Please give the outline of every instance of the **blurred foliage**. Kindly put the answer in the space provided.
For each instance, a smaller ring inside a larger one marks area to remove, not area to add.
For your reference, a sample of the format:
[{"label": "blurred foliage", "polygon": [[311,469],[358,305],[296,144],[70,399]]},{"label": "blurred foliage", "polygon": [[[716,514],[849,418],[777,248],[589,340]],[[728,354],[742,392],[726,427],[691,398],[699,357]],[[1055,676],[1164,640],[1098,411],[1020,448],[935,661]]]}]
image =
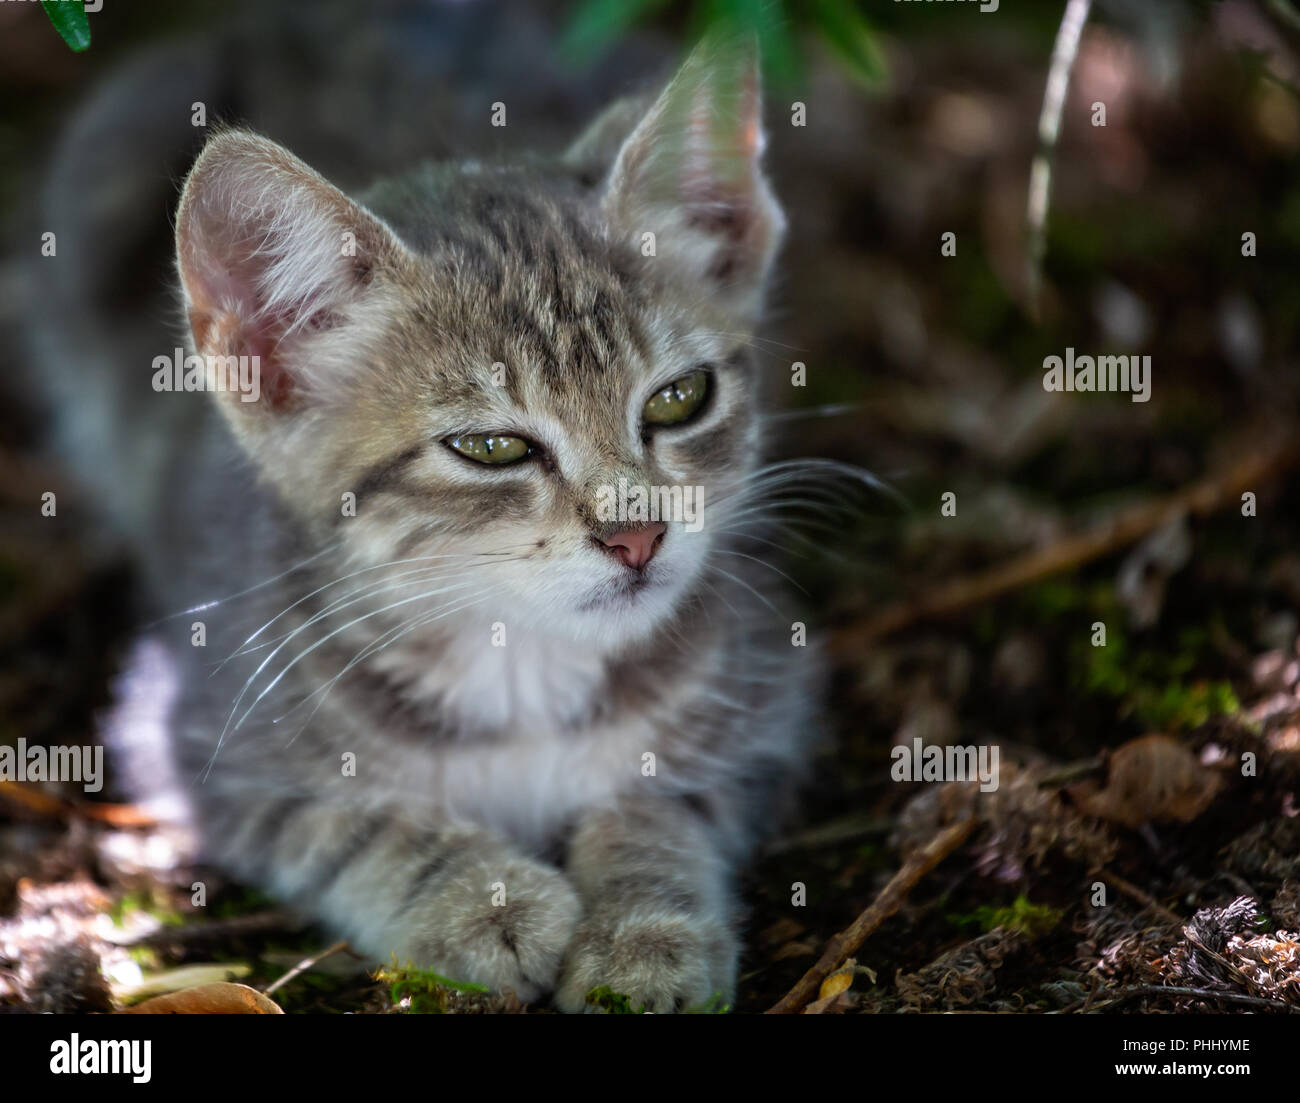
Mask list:
[{"label": "blurred foliage", "polygon": [[1135,716],[1144,728],[1169,732],[1196,729],[1215,716],[1235,713],[1241,706],[1227,681],[1186,681],[1189,674],[1204,660],[1209,649],[1209,632],[1201,628],[1188,628],[1179,633],[1176,647],[1169,653],[1150,649],[1134,650],[1119,626],[1118,616],[1108,622],[1106,645],[1093,647],[1089,639],[1074,645],[1084,691],[1110,697],[1122,703],[1121,711]]},{"label": "blurred foliage", "polygon": [[91,43],[91,34],[83,0],[42,0],[42,8],[60,35],[73,51],[80,52],[88,49]]},{"label": "blurred foliage", "polygon": [[769,79],[782,85],[799,82],[805,66],[797,45],[801,32],[810,32],[820,39],[849,74],[866,88],[875,88],[886,79],[885,60],[875,32],[854,0],[692,0],[686,4],[669,0],[582,0],[572,12],[561,41],[561,52],[574,61],[588,61],[604,51],[633,26],[662,17],[685,14],[691,36],[752,34],[757,38],[764,68]]},{"label": "blurred foliage", "polygon": [[146,894],[142,892],[128,892],[112,904],[108,912],[111,921],[115,927],[122,928],[132,913],[143,913],[155,919],[164,926],[183,926],[186,920],[165,897],[161,890]]}]

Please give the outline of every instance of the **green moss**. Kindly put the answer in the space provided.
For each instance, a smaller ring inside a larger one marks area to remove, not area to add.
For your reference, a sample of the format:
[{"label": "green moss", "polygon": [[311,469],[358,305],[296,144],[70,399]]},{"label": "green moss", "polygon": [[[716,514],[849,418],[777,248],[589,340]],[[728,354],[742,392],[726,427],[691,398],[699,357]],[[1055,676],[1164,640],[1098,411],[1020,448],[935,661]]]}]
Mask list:
[{"label": "green moss", "polygon": [[142,972],[157,972],[163,968],[163,963],[158,953],[153,948],[145,946],[134,946],[126,948],[128,956],[141,967]]},{"label": "green moss", "polygon": [[1011,904],[999,906],[980,906],[968,915],[949,914],[946,919],[953,925],[963,929],[977,927],[984,933],[999,927],[1020,932],[1032,940],[1050,933],[1060,922],[1062,912],[1047,906],[1032,904],[1024,894],[1019,894]]},{"label": "green moss", "polygon": [[[597,1007],[609,1014],[647,1014],[644,1006],[634,1008],[630,997],[616,992],[608,986],[599,986],[589,991],[586,996],[586,1005]],[[683,1014],[728,1014],[732,1008],[724,1000],[721,992],[716,992],[702,1004],[689,1006],[683,1010]]]},{"label": "green moss", "polygon": [[1057,620],[1080,609],[1086,604],[1087,596],[1084,589],[1077,580],[1056,578],[1045,580],[1025,590],[1023,601],[1039,620]]},{"label": "green moss", "polygon": [[728,1014],[731,1010],[731,1006],[725,1002],[721,992],[716,992],[701,1005],[693,1005],[685,1009],[683,1013],[688,1014]]},{"label": "green moss", "polygon": [[645,1014],[645,1007],[633,1008],[630,997],[613,991],[609,986],[600,986],[590,990],[586,996],[586,1005],[597,1007],[610,1014]]},{"label": "green moss", "polygon": [[142,893],[128,892],[111,904],[108,913],[114,925],[119,928],[124,926],[128,915],[132,913],[143,913],[152,917],[165,926],[183,926],[186,919],[167,901]]},{"label": "green moss", "polygon": [[1132,715],[1146,728],[1173,731],[1195,729],[1218,715],[1233,714],[1241,707],[1229,682],[1221,680],[1186,681],[1210,645],[1208,631],[1194,628],[1180,632],[1173,649],[1168,654],[1151,649],[1135,651],[1120,627],[1121,621],[1116,616],[1107,623],[1107,644],[1093,647],[1090,638],[1074,644],[1075,669],[1082,671],[1081,688],[1087,693],[1111,697],[1121,702],[1123,714]]},{"label": "green moss", "polygon": [[409,964],[399,965],[394,958],[393,966],[380,969],[375,978],[390,985],[390,996],[394,1004],[399,1004],[408,999],[407,1010],[409,1014],[441,1014],[447,1011],[449,997],[456,993],[488,995],[491,991],[483,986],[467,982],[456,981],[431,971],[417,969]]},{"label": "green moss", "polygon": [[210,914],[212,919],[228,919],[274,909],[279,906],[279,902],[255,889],[239,886],[232,887],[220,893],[219,898],[210,903]]}]

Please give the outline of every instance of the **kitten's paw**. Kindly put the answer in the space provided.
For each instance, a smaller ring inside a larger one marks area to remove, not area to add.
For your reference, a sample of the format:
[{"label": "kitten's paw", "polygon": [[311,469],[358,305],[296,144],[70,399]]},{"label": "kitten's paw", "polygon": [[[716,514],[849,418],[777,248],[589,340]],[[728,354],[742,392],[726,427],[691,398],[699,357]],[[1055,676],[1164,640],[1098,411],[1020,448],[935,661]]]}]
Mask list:
[{"label": "kitten's paw", "polygon": [[430,900],[420,936],[420,957],[451,978],[485,985],[496,991],[512,990],[520,1001],[528,1002],[553,989],[567,947],[577,926],[582,906],[573,888],[561,872],[527,858],[512,857],[496,862],[478,861],[451,880]]},{"label": "kitten's paw", "polygon": [[657,1013],[672,1013],[706,1005],[719,994],[725,1004],[732,1001],[737,947],[733,934],[722,925],[682,915],[667,914],[654,916],[634,915],[610,921],[588,920],[581,926],[570,945],[555,998],[556,1007],[571,1013],[587,1010],[586,995],[593,988],[607,986],[615,993],[628,997],[630,1007]]}]

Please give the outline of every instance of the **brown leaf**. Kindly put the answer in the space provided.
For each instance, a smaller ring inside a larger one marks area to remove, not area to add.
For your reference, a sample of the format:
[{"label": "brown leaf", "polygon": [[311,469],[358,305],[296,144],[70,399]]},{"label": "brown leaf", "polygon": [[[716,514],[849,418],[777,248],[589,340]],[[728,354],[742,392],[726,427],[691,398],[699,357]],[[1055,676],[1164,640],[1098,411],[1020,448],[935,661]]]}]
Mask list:
[{"label": "brown leaf", "polygon": [[771,960],[780,961],[817,955],[820,949],[820,944],[812,939],[805,939],[788,942],[773,952]]},{"label": "brown leaf", "polygon": [[778,945],[797,938],[807,930],[806,926],[798,921],[790,917],[782,917],[763,930],[759,936],[759,941],[766,946]]},{"label": "brown leaf", "polygon": [[1148,823],[1173,821],[1188,822],[1198,817],[1211,803],[1220,786],[1220,779],[1214,772],[1201,764],[1195,755],[1176,740],[1161,734],[1148,734],[1122,745],[1109,757],[1107,782],[1099,792],[1090,792],[1082,786],[1074,793],[1084,811],[1100,818],[1132,828]]},{"label": "brown leaf", "polygon": [[803,1014],[839,1014],[856,1008],[858,1002],[856,993],[846,991],[815,1000],[804,1009]]},{"label": "brown leaf", "polygon": [[219,982],[194,987],[153,998],[119,1012],[119,1014],[283,1014],[282,1009],[274,1002],[252,988],[242,984]]},{"label": "brown leaf", "polygon": [[843,967],[826,977],[821,984],[818,996],[818,1000],[827,1000],[849,989],[853,982],[855,962],[851,959]]}]

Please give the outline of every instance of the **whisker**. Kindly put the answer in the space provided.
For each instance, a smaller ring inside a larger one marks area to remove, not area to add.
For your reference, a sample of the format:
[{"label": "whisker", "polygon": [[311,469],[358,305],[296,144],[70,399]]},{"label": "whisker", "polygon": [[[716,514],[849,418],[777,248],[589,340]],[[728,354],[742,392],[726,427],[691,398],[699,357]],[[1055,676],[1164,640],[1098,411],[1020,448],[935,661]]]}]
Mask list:
[{"label": "whisker", "polygon": [[[516,548],[512,547],[491,552],[446,554],[412,557],[369,566],[355,570],[328,582],[291,604],[249,636],[240,647],[250,643],[285,614],[329,588],[364,573],[417,562],[427,562],[434,559],[466,559],[495,556],[511,553]],[[520,547],[527,545],[516,545]]]},{"label": "whisker", "polygon": [[272,577],[245,589],[221,598],[211,600],[160,618],[143,626],[143,630],[148,630],[175,618],[203,611],[262,589],[292,574],[339,547],[343,541],[337,541]]},{"label": "whisker", "polygon": [[[438,568],[424,567],[398,573],[389,578],[359,587],[341,596],[314,614],[306,621],[287,632],[269,639],[260,644],[250,646],[253,636],[219,664],[213,674],[219,673],[233,659],[291,637],[336,611],[374,594],[442,577],[460,578],[466,576],[467,572],[449,576],[438,574]],[[398,578],[417,576],[411,582],[397,583]],[[283,611],[290,612],[300,601]],[[258,632],[265,630],[281,613]]]},{"label": "whisker", "polygon": [[271,723],[277,723],[286,718],[312,698],[323,691],[324,695],[289,742],[290,746],[306,728],[324,703],[334,685],[356,666],[411,632],[428,624],[481,603],[502,590],[505,586],[497,586],[470,600],[432,614],[424,614],[408,619],[398,626],[364,647],[333,677]]},{"label": "whisker", "polygon": [[807,590],[786,573],[773,565],[758,557],[727,548],[716,548],[715,551],[719,554],[733,555],[759,564],[773,571],[781,577],[785,579],[802,592],[807,595]]},{"label": "whisker", "polygon": [[270,683],[263,689],[235,723],[231,726],[240,705],[256,679],[290,641],[283,642],[266,657],[245,683],[233,705],[225,726],[218,738],[216,747],[205,771],[205,776],[209,773],[229,734],[241,727],[255,708],[297,664],[318,648],[340,633],[363,621],[414,601],[426,599],[429,594],[420,594],[390,604],[351,620],[347,624],[335,629],[300,653],[283,668]]},{"label": "whisker", "polygon": [[725,570],[716,564],[710,562],[709,567],[730,580],[743,587],[756,597],[774,613],[779,616],[785,616],[768,598],[743,579]]}]

